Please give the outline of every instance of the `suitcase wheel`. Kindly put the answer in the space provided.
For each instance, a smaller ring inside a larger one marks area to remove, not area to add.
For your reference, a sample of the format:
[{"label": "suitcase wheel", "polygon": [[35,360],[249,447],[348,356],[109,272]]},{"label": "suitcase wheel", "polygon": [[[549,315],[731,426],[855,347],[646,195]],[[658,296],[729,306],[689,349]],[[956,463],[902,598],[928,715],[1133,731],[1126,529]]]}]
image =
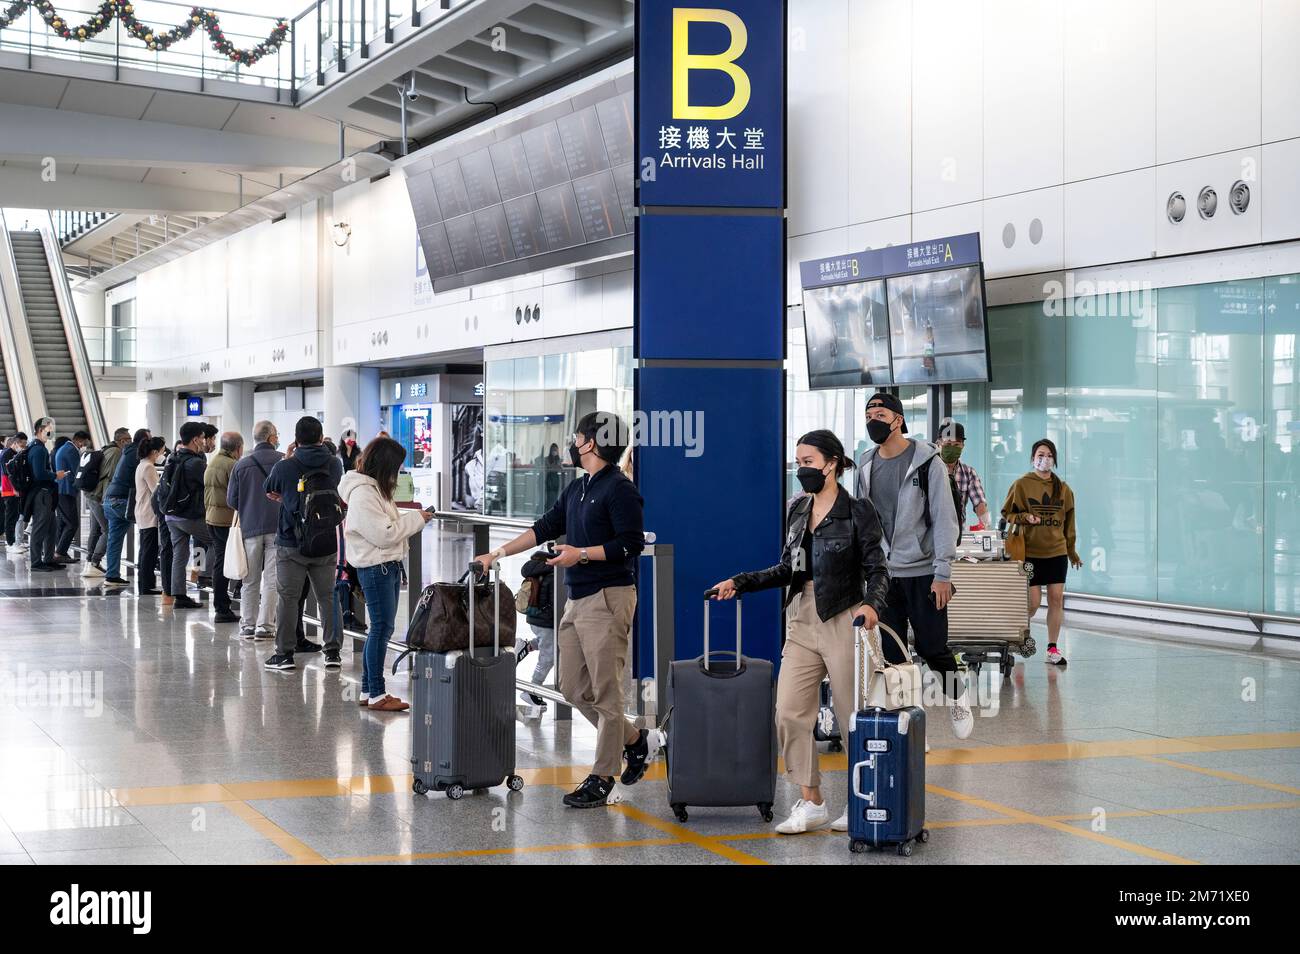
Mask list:
[{"label": "suitcase wheel", "polygon": [[454,800],[458,800],[462,798],[464,794],[464,787],[459,783],[454,783],[446,788],[446,794],[449,799]]},{"label": "suitcase wheel", "polygon": [[930,838],[929,830],[922,828],[918,834],[916,840],[923,844],[928,842]]},{"label": "suitcase wheel", "polygon": [[511,775],[507,780],[508,789],[515,792],[521,791],[524,786],[524,782],[523,778],[517,775]]},{"label": "suitcase wheel", "polygon": [[689,816],[685,805],[681,804],[673,804],[671,807],[678,822],[684,823],[688,821]]},{"label": "suitcase wheel", "polygon": [[852,840],[850,843],[850,851],[853,853],[865,853],[868,847],[867,843],[859,840]]},{"label": "suitcase wheel", "polygon": [[423,781],[418,778],[413,780],[412,789],[416,795],[425,795],[428,791],[428,787]]},{"label": "suitcase wheel", "polygon": [[769,823],[773,821],[774,816],[771,803],[759,803],[757,807],[764,821]]},{"label": "suitcase wheel", "polygon": [[829,746],[829,751],[833,753],[845,751],[842,742],[838,739],[831,739]]},{"label": "suitcase wheel", "polygon": [[913,854],[913,846],[911,842],[905,842],[897,846],[897,852],[900,856],[909,857]]}]

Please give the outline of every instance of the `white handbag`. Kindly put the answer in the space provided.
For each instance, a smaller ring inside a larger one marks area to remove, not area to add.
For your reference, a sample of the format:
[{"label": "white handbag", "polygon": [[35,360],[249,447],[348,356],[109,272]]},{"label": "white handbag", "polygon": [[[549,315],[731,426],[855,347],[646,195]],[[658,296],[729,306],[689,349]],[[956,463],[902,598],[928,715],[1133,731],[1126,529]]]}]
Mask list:
[{"label": "white handbag", "polygon": [[247,556],[243,545],[242,530],[240,526],[238,512],[229,532],[224,555],[223,572],[225,577],[229,580],[243,580],[248,574]]},{"label": "white handbag", "polygon": [[[861,708],[876,708],[894,710],[923,706],[922,680],[919,666],[911,662],[897,664],[886,662],[880,642],[880,630],[886,631],[901,649],[906,659],[911,659],[906,643],[889,627],[881,622],[876,629],[855,628],[855,697],[858,687],[865,682],[867,687],[865,700]],[[864,662],[869,666],[864,677]],[[864,644],[868,647],[865,653],[861,650]]]}]

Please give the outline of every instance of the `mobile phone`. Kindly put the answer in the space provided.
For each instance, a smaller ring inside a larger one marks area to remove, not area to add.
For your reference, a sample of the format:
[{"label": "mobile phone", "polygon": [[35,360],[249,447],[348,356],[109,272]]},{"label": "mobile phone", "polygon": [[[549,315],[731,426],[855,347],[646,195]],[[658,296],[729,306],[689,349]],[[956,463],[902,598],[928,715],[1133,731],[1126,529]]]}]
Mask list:
[{"label": "mobile phone", "polygon": [[427,507],[423,508],[423,512],[427,513],[432,514],[436,513],[437,508],[437,504],[432,504]]}]

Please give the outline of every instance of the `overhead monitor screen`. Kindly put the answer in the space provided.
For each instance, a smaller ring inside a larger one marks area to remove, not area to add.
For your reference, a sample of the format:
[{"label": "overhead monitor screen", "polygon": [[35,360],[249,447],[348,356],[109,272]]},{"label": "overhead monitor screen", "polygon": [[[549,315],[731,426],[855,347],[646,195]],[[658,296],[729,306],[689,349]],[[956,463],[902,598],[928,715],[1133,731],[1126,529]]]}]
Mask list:
[{"label": "overhead monitor screen", "polygon": [[888,277],[888,307],[894,384],[902,385],[986,381],[990,379],[981,267],[973,266]]},{"label": "overhead monitor screen", "polygon": [[631,162],[632,94],[629,90],[549,120],[510,127],[412,163],[405,170],[408,191],[431,280],[514,260],[627,235],[634,227],[634,168]]},{"label": "overhead monitor screen", "polygon": [[884,280],[833,285],[804,290],[803,307],[810,389],[887,386],[891,383],[890,338]]}]

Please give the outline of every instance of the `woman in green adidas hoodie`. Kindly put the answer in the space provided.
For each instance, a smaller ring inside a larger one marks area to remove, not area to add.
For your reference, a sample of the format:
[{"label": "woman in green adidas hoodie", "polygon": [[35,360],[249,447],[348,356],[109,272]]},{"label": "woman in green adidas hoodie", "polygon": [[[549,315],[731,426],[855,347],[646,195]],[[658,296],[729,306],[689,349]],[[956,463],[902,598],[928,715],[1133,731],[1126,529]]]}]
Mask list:
[{"label": "woman in green adidas hoodie", "polygon": [[1047,620],[1049,642],[1046,660],[1049,664],[1064,665],[1066,660],[1056,647],[1064,612],[1064,585],[1069,563],[1078,569],[1083,564],[1075,548],[1075,504],[1073,492],[1053,471],[1057,458],[1056,446],[1051,440],[1041,439],[1034,444],[1031,453],[1033,469],[1015,481],[1009,490],[1001,512],[1009,524],[1017,524],[1025,537],[1026,561],[1033,565],[1033,573],[1029,585],[1029,613],[1032,618],[1040,605],[1043,586],[1047,588],[1048,603]]}]

